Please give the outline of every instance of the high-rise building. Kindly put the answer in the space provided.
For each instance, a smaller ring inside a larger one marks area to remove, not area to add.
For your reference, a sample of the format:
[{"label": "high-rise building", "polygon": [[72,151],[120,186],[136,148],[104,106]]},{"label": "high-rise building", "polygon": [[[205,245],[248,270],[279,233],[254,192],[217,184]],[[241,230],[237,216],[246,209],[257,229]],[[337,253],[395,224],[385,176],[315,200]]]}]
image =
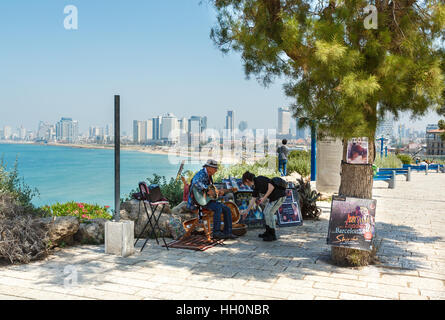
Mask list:
[{"label": "high-rise building", "polygon": [[62,117],[60,121],[56,124],[56,137],[57,141],[69,143],[74,143],[78,141],[79,135],[79,128],[78,121],[74,120],[71,119],[73,118],[68,118]]},{"label": "high-rise building", "polygon": [[161,139],[173,142],[177,141],[178,135],[179,137],[177,129],[179,130],[177,117],[173,114],[172,113],[168,113],[168,114],[162,117],[161,132]]},{"label": "high-rise building", "polygon": [[178,126],[179,128],[182,133],[187,133],[188,131],[188,120],[184,117],[180,119],[178,119]]},{"label": "high-rise building", "polygon": [[226,124],[225,129],[229,130],[229,132],[233,132],[235,128],[234,112],[233,110],[229,110],[227,111],[226,120]]},{"label": "high-rise building", "polygon": [[37,138],[41,140],[51,140],[50,137],[50,133],[51,125],[46,122],[40,121],[39,122],[37,134]]},{"label": "high-rise building", "polygon": [[12,128],[9,126],[4,126],[3,131],[3,139],[8,140],[12,138]]},{"label": "high-rise building", "polygon": [[245,121],[241,121],[238,126],[238,128],[240,131],[244,131],[247,130],[248,126],[248,123]]},{"label": "high-rise building", "polygon": [[152,119],[152,124],[153,132],[152,137],[153,135],[153,140],[160,140],[161,138],[161,132],[162,116],[159,116]]},{"label": "high-rise building", "polygon": [[387,139],[393,138],[394,134],[394,118],[392,115],[388,114],[381,120],[379,122],[377,126],[376,133],[376,138],[380,138],[383,137]]},{"label": "high-rise building", "polygon": [[305,127],[299,128],[298,125],[299,120],[297,117],[296,122],[296,135],[295,135],[297,140],[300,139],[304,139],[308,138],[308,129],[305,125]]},{"label": "high-rise building", "polygon": [[289,109],[287,108],[281,108],[281,106],[278,110],[278,127],[277,134],[282,135],[288,135],[290,131],[290,118],[291,118]]},{"label": "high-rise building", "polygon": [[151,140],[153,140],[153,121],[151,118],[150,120],[146,120],[142,121],[134,120],[133,123],[133,142],[137,144],[140,144],[147,143]]}]

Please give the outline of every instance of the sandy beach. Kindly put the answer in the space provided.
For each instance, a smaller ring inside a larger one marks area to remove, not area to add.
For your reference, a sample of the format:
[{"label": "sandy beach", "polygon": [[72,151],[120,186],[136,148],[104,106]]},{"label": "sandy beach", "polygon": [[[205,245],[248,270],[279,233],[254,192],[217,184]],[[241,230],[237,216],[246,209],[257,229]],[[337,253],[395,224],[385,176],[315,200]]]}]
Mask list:
[{"label": "sandy beach", "polygon": [[[239,149],[233,152],[224,152],[216,150],[205,149],[200,152],[194,151],[190,151],[183,149],[177,149],[166,146],[152,146],[130,145],[121,145],[121,150],[140,152],[150,154],[167,155],[167,156],[188,158],[193,161],[197,161],[204,162],[211,158],[216,160],[223,164],[233,164],[242,163],[243,157]],[[110,144],[106,145],[92,144],[74,144],[52,143],[42,144],[31,142],[1,141],[0,143],[7,144],[22,144],[43,145],[60,147],[64,147],[86,149],[108,149],[113,150],[115,146]],[[244,154],[244,160],[249,163],[252,163],[265,157],[262,155]]]}]

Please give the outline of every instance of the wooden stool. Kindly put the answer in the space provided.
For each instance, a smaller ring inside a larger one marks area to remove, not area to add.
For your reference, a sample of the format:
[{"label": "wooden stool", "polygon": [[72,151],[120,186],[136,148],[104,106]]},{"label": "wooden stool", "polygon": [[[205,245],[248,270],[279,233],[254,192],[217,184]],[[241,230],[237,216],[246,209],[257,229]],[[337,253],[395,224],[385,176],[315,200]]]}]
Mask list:
[{"label": "wooden stool", "polygon": [[[201,222],[199,218],[199,217],[186,221],[183,224],[184,228],[186,232],[182,238],[183,239],[188,238],[197,227],[201,227],[203,228],[208,241],[212,241],[211,234],[211,225],[213,218],[213,211],[206,209],[202,208],[202,217]],[[192,212],[198,215],[200,210],[196,210]]]}]

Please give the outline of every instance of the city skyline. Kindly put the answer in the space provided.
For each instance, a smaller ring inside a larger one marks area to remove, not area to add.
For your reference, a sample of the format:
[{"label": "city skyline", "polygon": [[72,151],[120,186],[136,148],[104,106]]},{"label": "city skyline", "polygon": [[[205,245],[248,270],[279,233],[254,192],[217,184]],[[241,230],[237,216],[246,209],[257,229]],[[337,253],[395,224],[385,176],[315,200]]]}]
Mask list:
[{"label": "city skyline", "polygon": [[[28,3],[12,2],[0,4],[0,16],[5,27],[0,30],[5,48],[0,52],[0,64],[3,74],[0,84],[4,89],[2,100],[0,126],[24,127],[36,130],[35,120],[39,119],[54,123],[64,116],[79,120],[79,131],[86,132],[90,126],[103,126],[113,121],[113,95],[121,94],[122,130],[131,133],[133,120],[140,118],[150,119],[161,110],[183,115],[188,118],[196,114],[208,114],[208,127],[223,129],[226,110],[233,110],[237,118],[249,122],[249,128],[276,128],[277,108],[289,106],[294,100],[285,97],[282,86],[285,80],[277,79],[269,88],[264,88],[254,79],[247,80],[238,53],[223,55],[215,48],[209,36],[210,29],[217,21],[212,6],[179,0],[157,3],[135,0],[133,7],[122,1],[106,2],[107,14],[102,14],[104,2],[76,0],[75,4],[79,11],[79,29],[70,31],[63,29],[63,4],[55,2],[40,3]],[[407,115],[402,116],[401,123],[410,123],[418,130],[431,123],[437,123],[438,116],[430,113],[425,119],[415,122],[410,121]]]}]

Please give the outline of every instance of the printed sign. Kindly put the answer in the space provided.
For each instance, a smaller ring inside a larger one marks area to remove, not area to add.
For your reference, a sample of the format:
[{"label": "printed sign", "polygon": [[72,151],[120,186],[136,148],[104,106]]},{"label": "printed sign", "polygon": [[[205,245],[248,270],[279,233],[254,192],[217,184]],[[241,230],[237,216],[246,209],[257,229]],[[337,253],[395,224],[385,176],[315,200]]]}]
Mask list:
[{"label": "printed sign", "polygon": [[298,193],[295,189],[286,189],[286,200],[278,210],[276,214],[277,214],[277,222],[279,226],[302,226],[303,222],[301,211],[300,209]]},{"label": "printed sign", "polygon": [[[245,218],[241,217],[239,224],[246,224],[250,228],[260,228],[264,227],[264,216],[262,208],[259,206],[255,205],[249,212]],[[250,201],[252,197],[252,192],[240,192],[235,194],[235,202],[239,208],[240,211],[247,209]]]},{"label": "printed sign", "polygon": [[365,136],[364,138],[355,138],[351,139],[348,143],[347,156],[347,163],[354,164],[367,164],[368,162],[368,140]]},{"label": "printed sign", "polygon": [[362,250],[372,250],[372,241],[375,235],[375,222],[376,200],[334,196],[332,202],[328,233],[327,243],[333,246],[347,247]]}]

